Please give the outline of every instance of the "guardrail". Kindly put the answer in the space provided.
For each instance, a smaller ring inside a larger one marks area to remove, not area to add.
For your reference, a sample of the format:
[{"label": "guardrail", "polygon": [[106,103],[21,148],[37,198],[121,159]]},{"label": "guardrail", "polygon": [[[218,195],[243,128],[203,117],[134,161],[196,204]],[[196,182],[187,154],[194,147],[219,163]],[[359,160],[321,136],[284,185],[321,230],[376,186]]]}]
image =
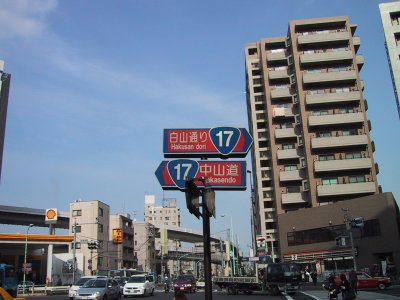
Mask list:
[{"label": "guardrail", "polygon": [[40,285],[36,285],[33,287],[27,288],[27,292],[23,293],[22,289],[18,289],[17,294],[19,296],[40,295],[44,295],[63,294],[67,294],[69,289],[69,286],[52,286]]}]

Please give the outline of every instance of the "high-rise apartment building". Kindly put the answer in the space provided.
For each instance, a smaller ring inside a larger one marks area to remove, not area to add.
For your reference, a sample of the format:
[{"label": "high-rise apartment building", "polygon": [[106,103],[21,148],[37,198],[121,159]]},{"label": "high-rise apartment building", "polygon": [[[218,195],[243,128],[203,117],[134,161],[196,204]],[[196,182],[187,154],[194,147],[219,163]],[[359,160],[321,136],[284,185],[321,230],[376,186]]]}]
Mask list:
[{"label": "high-rise apartment building", "polygon": [[275,260],[279,259],[278,215],[295,210],[311,208],[345,200],[378,193],[377,172],[373,157],[374,145],[370,138],[371,125],[366,116],[367,103],[363,96],[364,86],[359,74],[365,59],[357,54],[360,44],[360,38],[354,35],[357,26],[352,24],[347,16],[290,21],[287,36],[264,38],[257,42],[245,45],[246,83],[249,129],[254,139],[254,146],[252,150],[252,164],[255,194],[252,201],[254,233],[265,237],[274,250]]},{"label": "high-rise apartment building", "polygon": [[134,231],[133,222],[128,213],[120,213],[122,214],[110,215],[110,232],[109,230],[110,251],[109,255],[113,257],[110,260],[110,269],[133,268],[136,264],[136,258],[134,255]]},{"label": "high-rise apartment building", "polygon": [[398,93],[400,89],[400,3],[398,0],[397,2],[383,3],[379,4],[379,8],[385,37],[385,45],[387,53],[392,80],[396,101],[399,116],[400,118],[400,105]]},{"label": "high-rise apartment building", "polygon": [[152,224],[160,227],[165,226],[171,226],[180,227],[180,209],[177,207],[175,199],[164,199],[161,206],[156,206],[155,195],[145,195],[145,209],[144,213],[145,217],[145,221]]}]

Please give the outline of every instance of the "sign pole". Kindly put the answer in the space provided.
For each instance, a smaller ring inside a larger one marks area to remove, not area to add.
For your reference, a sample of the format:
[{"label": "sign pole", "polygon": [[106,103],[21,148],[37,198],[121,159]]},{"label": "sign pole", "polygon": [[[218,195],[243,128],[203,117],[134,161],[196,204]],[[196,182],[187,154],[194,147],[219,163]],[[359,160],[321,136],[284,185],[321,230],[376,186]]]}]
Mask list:
[{"label": "sign pole", "polygon": [[204,261],[205,283],[205,300],[212,300],[212,289],[211,266],[211,258],[210,235],[210,214],[208,211],[206,204],[205,198],[203,195],[202,200],[202,208],[203,230],[203,235],[204,257]]}]

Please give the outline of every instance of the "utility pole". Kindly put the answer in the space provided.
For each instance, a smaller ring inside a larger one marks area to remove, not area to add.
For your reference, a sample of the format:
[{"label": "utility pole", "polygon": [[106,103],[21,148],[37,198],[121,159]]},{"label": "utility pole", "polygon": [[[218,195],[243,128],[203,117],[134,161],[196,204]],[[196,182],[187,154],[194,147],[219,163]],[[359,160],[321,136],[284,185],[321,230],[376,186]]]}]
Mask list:
[{"label": "utility pole", "polygon": [[352,252],[353,262],[354,270],[357,271],[357,267],[356,260],[355,250],[353,236],[351,228],[352,228],[352,221],[349,215],[349,209],[347,208],[342,208],[342,210],[344,213],[344,220],[346,227],[346,231],[347,229],[350,239],[351,246]]},{"label": "utility pole", "polygon": [[72,282],[74,285],[75,281],[75,277],[76,261],[76,255],[77,231],[76,229],[77,225],[76,219],[75,219],[73,227],[74,235],[73,249],[73,253],[72,274]]}]

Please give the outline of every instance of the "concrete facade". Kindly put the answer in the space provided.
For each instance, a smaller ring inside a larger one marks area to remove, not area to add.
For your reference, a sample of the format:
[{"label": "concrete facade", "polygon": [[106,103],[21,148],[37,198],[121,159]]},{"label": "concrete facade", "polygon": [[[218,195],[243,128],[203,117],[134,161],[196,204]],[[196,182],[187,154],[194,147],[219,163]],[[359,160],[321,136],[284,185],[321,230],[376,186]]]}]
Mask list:
[{"label": "concrete facade", "polygon": [[338,202],[333,204],[289,212],[278,216],[280,242],[282,255],[285,261],[293,261],[305,264],[319,265],[322,271],[338,271],[350,269],[353,263],[350,243],[347,238],[345,246],[337,246],[334,239],[338,236],[350,236],[344,225],[344,209],[348,209],[352,218],[363,217],[364,221],[364,228],[353,228],[352,233],[354,237],[354,245],[357,249],[356,262],[358,269],[367,269],[372,273],[375,265],[377,265],[381,274],[385,272],[382,268],[382,262],[387,266],[400,270],[400,225],[399,210],[392,193],[384,193]]},{"label": "concrete facade", "polygon": [[385,37],[385,45],[387,53],[388,59],[392,80],[398,113],[400,118],[400,105],[398,93],[400,89],[400,1],[395,1],[397,2],[383,3],[379,4],[379,8],[381,16],[382,24]]},{"label": "concrete facade", "polygon": [[377,168],[373,158],[374,146],[369,133],[371,126],[366,115],[367,104],[363,96],[364,86],[359,74],[364,62],[363,57],[357,54],[361,41],[355,34],[356,28],[346,16],[290,21],[287,36],[267,38],[245,46],[246,89],[249,129],[254,139],[254,146],[252,150],[252,173],[254,185],[254,197],[252,197],[252,221],[254,228],[253,242],[258,234],[266,238],[275,251],[275,260],[282,259],[278,218],[282,214],[300,209],[307,209],[331,204],[336,202],[378,193]]},{"label": "concrete facade", "polygon": [[[109,234],[110,248],[110,253],[114,254],[114,259],[110,260],[110,269],[132,268],[135,266],[134,245],[134,231],[133,222],[129,214],[125,213],[126,214],[118,214],[110,216],[110,230]],[[122,241],[118,242],[115,235],[119,229],[122,235]]]}]

